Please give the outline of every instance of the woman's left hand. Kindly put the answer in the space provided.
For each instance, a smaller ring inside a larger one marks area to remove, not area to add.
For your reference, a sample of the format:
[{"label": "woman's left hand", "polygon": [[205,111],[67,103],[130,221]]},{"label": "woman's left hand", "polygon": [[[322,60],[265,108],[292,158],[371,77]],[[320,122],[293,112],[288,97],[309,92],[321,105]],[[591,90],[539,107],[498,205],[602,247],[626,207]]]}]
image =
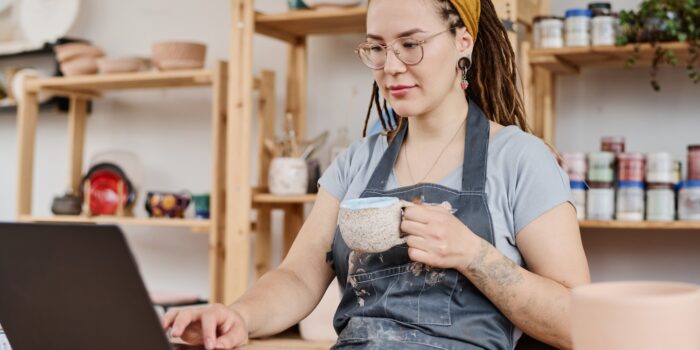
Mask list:
[{"label": "woman's left hand", "polygon": [[469,252],[478,245],[479,237],[475,234],[446,208],[442,206],[422,205],[413,205],[404,209],[404,217],[400,226],[409,247],[408,252],[411,261],[419,262],[435,268],[461,268],[467,266],[471,260]]}]

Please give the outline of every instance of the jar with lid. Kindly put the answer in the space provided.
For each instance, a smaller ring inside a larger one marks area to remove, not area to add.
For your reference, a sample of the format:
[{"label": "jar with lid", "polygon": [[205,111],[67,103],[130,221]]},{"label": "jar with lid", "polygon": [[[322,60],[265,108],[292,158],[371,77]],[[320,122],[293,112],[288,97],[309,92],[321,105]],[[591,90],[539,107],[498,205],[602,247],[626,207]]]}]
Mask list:
[{"label": "jar with lid", "polygon": [[586,178],[587,167],[586,156],[584,153],[578,152],[569,152],[565,153],[562,153],[563,165],[564,170],[566,171],[571,181],[584,181]]},{"label": "jar with lid", "polygon": [[700,145],[689,145],[688,148],[688,180],[696,181],[700,181]]},{"label": "jar with lid", "polygon": [[613,153],[607,152],[595,152],[588,154],[588,180],[592,182],[597,182],[612,183],[614,180],[614,170],[613,166],[615,157]]},{"label": "jar with lid", "polygon": [[562,48],[564,45],[563,33],[564,29],[564,20],[559,17],[550,16],[552,17],[547,17],[541,20],[539,24],[540,28],[539,32],[541,40],[541,48]]},{"label": "jar with lid", "polygon": [[593,16],[605,15],[609,15],[612,11],[612,7],[610,3],[608,2],[595,2],[593,3],[589,3],[588,8],[591,12]]},{"label": "jar with lid", "polygon": [[601,137],[601,151],[606,152],[610,152],[615,154],[624,153],[625,151],[625,138],[618,136],[610,136],[606,137]]},{"label": "jar with lid", "polygon": [[619,31],[619,17],[615,14],[609,14],[607,15],[594,15],[594,16],[591,22],[592,32],[592,45],[597,46],[610,46],[615,45],[618,31]]},{"label": "jar with lid", "polygon": [[639,153],[620,153],[617,157],[617,173],[619,181],[643,182],[645,179],[645,159],[643,154]]},{"label": "jar with lid", "polygon": [[680,186],[678,205],[679,220],[700,221],[700,181],[692,181],[688,180],[682,182]]},{"label": "jar with lid", "polygon": [[647,220],[654,221],[673,221],[675,218],[675,195],[672,184],[668,183],[649,183],[647,189],[646,208]]},{"label": "jar with lid", "polygon": [[570,187],[571,189],[578,220],[584,220],[586,217],[586,185],[584,181],[575,181],[571,180],[570,183]]},{"label": "jar with lid", "polygon": [[616,219],[623,221],[644,221],[645,199],[644,183],[640,181],[621,181],[618,183],[616,203]]},{"label": "jar with lid", "polygon": [[591,11],[587,9],[571,9],[566,11],[566,22],[565,26],[566,30],[566,47],[585,47],[590,45],[590,39]]},{"label": "jar with lid", "polygon": [[613,220],[615,209],[615,194],[613,184],[612,182],[589,182],[589,188],[587,192],[586,209],[586,215],[589,220]]},{"label": "jar with lid", "polygon": [[646,178],[647,182],[654,183],[670,184],[674,183],[674,162],[672,157],[669,153],[663,152],[659,152],[657,153],[651,153],[647,155],[646,170]]}]

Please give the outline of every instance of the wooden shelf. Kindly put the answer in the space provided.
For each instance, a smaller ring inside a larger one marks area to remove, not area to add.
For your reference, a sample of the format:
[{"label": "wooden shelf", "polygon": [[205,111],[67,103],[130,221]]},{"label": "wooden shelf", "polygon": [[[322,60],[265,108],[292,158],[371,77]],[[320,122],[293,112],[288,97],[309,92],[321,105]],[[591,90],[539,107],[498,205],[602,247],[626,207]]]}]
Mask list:
[{"label": "wooden shelf", "polygon": [[212,82],[212,71],[205,69],[191,70],[160,72],[149,71],[145,72],[79,76],[42,78],[36,79],[28,79],[26,83],[26,89],[31,92],[36,92],[40,90],[49,90],[56,94],[63,92],[67,95],[75,92],[88,94],[109,90],[188,87],[199,86],[210,86]]},{"label": "wooden shelf", "polygon": [[[581,69],[589,67],[624,67],[637,48],[635,44],[624,46],[596,46],[576,48],[542,49],[530,49],[530,63],[536,67],[543,68],[556,74],[578,74]],[[638,61],[631,67],[649,67],[656,48],[648,44],[640,44],[638,48]],[[689,56],[687,43],[661,43],[656,46],[669,49],[675,53],[678,58],[678,64],[682,66]]]},{"label": "wooden shelf", "polygon": [[297,195],[291,196],[283,196],[275,195],[267,193],[254,193],[253,196],[253,204],[288,204],[309,203],[313,203],[316,199],[316,194]]},{"label": "wooden shelf", "polygon": [[[271,14],[255,13],[255,32],[292,43],[301,38],[309,35],[332,34],[365,33],[366,29],[367,6],[358,6],[356,7],[316,10],[312,9],[292,10],[287,12]],[[537,0],[519,0],[515,11],[509,8],[510,3],[506,1],[498,1],[494,4],[500,14],[517,14],[517,22],[530,25],[537,10]],[[510,18],[514,23],[516,18]]]},{"label": "wooden shelf", "polygon": [[367,12],[367,6],[359,6],[359,7],[319,10],[293,10],[283,13],[271,14],[255,13],[255,32],[289,42],[294,42],[297,38],[317,34],[330,34],[365,33],[365,20]]},{"label": "wooden shelf", "polygon": [[47,216],[43,217],[27,215],[19,216],[19,221],[26,222],[49,223],[68,223],[91,224],[111,224],[131,226],[144,226],[159,227],[182,228],[186,228],[190,229],[194,232],[201,233],[209,233],[210,225],[210,220],[198,219],[178,219],[156,218],[117,217],[107,216],[86,217],[84,216]]},{"label": "wooden shelf", "polygon": [[643,230],[700,230],[700,221],[695,222],[685,221],[658,222],[650,221],[636,222],[616,221],[580,221],[580,229],[598,229]]}]

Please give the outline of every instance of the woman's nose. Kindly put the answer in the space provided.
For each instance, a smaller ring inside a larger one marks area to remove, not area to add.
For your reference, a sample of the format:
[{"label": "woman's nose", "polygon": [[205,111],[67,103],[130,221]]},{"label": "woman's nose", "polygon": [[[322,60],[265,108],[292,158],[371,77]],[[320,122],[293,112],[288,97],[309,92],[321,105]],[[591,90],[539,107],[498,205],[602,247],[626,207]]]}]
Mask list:
[{"label": "woman's nose", "polygon": [[397,53],[394,50],[390,49],[387,52],[387,56],[386,61],[384,67],[384,73],[392,75],[399,73],[405,72],[406,66],[398,57]]}]

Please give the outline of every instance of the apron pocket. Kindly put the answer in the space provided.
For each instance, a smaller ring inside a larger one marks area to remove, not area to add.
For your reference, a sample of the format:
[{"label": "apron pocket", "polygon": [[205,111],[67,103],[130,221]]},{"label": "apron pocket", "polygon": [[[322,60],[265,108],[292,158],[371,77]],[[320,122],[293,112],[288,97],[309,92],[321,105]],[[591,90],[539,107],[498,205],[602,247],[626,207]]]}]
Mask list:
[{"label": "apron pocket", "polygon": [[351,275],[351,284],[358,298],[358,304],[363,316],[372,317],[384,317],[398,321],[412,324],[435,325],[451,326],[450,305],[459,274],[455,269],[434,269],[419,263],[409,263],[402,265],[367,273]]}]

